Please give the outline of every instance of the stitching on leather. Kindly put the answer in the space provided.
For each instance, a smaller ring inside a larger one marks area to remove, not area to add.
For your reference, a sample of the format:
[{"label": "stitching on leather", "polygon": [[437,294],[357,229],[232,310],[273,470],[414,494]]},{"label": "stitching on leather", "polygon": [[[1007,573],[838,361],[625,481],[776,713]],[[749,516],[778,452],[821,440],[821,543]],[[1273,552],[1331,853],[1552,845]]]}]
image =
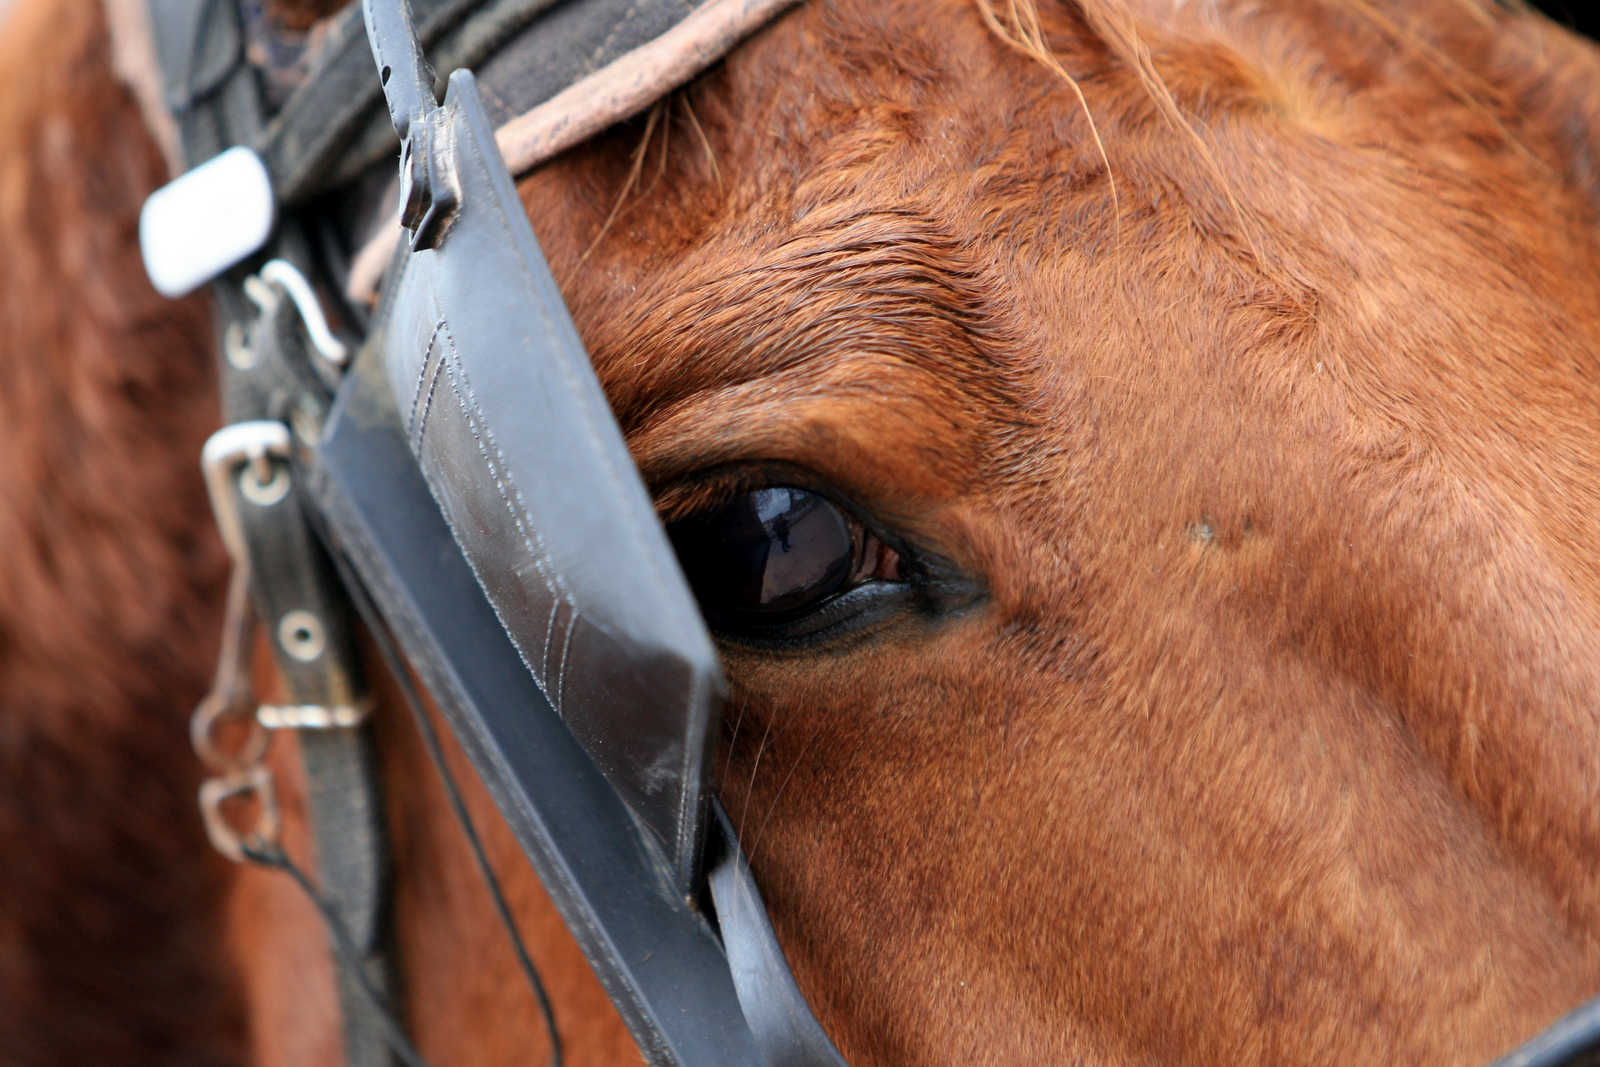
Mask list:
[{"label": "stitching on leather", "polygon": [[[601,460],[613,500],[624,501],[628,498],[621,473],[597,427],[588,404],[578,403],[575,408],[579,424]],[[678,817],[673,828],[672,857],[675,866],[685,858],[688,848],[683,831],[686,825],[691,793],[688,782],[691,760],[690,746],[684,744],[678,788]],[[572,395],[581,396],[586,391],[564,359],[552,362],[559,371]],[[494,212],[496,226],[516,247],[517,237],[503,209]],[[664,599],[670,600],[670,592],[662,572],[650,568],[649,572],[655,591]],[[464,153],[485,183],[493,184],[481,153]],[[537,280],[528,263],[519,254],[516,258],[529,290],[536,288]],[[624,524],[640,557],[646,556],[645,546],[632,523]],[[569,595],[569,604],[576,613],[580,608]],[[458,365],[458,361],[452,357],[452,366]],[[454,358],[453,341],[450,350]]]},{"label": "stitching on leather", "polygon": [[[520,489],[510,476],[509,467],[477,400],[464,366],[456,354],[453,339],[445,332],[452,385],[481,455],[489,469],[504,504],[521,534],[550,593],[576,610],[576,600],[552,561],[541,536],[533,523]],[[485,446],[485,440],[494,453],[492,458]]]},{"label": "stitching on leather", "polygon": [[[430,364],[439,335],[444,326],[443,320],[436,319],[433,329],[423,354],[423,359],[417,373],[407,419],[408,435],[420,439],[420,435],[416,434],[418,404],[422,394],[425,381],[428,375]],[[435,366],[434,373],[436,378],[438,370]]]},{"label": "stitching on leather", "polygon": [[572,644],[571,638],[579,615],[575,610],[570,616],[563,638],[561,658],[557,676],[556,689],[558,693],[564,696],[565,675]]},{"label": "stitching on leather", "polygon": [[420,454],[422,441],[426,431],[427,422],[439,378],[443,360],[433,358],[438,336],[444,325],[441,321],[436,323],[433,336],[430,340],[424,362],[425,373],[431,359],[432,373],[428,377],[428,385],[420,412],[413,412],[414,433],[413,438],[413,453]]},{"label": "stitching on leather", "polygon": [[417,431],[417,447],[414,451],[420,450],[421,441],[426,429],[427,421],[438,380],[440,376],[438,372],[440,363],[436,360],[434,373],[430,377],[426,399],[421,413]]},{"label": "stitching on leather", "polygon": [[[508,465],[483,414],[448,329],[444,328],[445,347],[444,356],[448,363],[452,389],[503,504],[514,523],[550,596],[577,611],[576,599],[559,573],[553,566],[542,538],[532,523],[521,491],[510,477]],[[541,663],[536,678],[561,714],[559,695],[551,695],[545,664]]]},{"label": "stitching on leather", "polygon": [[489,470],[503,503],[522,537],[550,594],[575,608],[576,602],[561,576],[554,568],[541,536],[533,525],[520,490],[510,478],[508,465],[483,414],[462,364],[455,354],[452,340],[447,351],[450,364],[452,387],[482,457]]}]

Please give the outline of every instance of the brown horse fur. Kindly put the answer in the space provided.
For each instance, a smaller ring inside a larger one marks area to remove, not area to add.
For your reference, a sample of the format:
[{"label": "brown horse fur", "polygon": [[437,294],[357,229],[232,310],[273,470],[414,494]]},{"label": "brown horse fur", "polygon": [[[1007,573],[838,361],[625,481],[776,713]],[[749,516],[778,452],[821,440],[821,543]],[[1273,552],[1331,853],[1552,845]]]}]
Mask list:
[{"label": "brown horse fur", "polygon": [[[828,489],[917,556],[943,558],[978,591],[819,649],[723,648],[732,685],[723,786],[800,982],[851,1063],[1468,1063],[1488,1059],[1600,988],[1600,204],[1600,58],[1520,9],[1417,0],[1396,9],[1345,3],[811,0],[661,107],[640,157],[641,120],[567,155],[524,181],[525,200],[646,478],[669,513],[739,485],[798,481]],[[157,303],[139,276],[131,218],[159,168],[130,100],[109,79],[100,26],[87,0],[29,0],[0,34],[13,87],[0,101],[0,350],[1,846],[10,861],[0,897],[0,1057],[11,1063],[235,1060],[245,1026],[257,1063],[335,1063],[337,1046],[322,930],[281,878],[238,871],[227,895],[195,832],[182,724],[214,646],[219,566],[192,463],[213,413],[200,308]],[[543,1048],[538,1023],[414,738],[391,708],[380,721],[399,871],[396,911],[409,1021],[428,1055],[449,1064],[521,1062]],[[617,1063],[629,1046],[480,788],[470,798],[557,1002],[571,1063]],[[606,227],[637,158],[639,181]],[[274,758],[293,793],[291,752]]]},{"label": "brown horse fur", "polygon": [[222,552],[202,521],[205,506],[192,458],[216,417],[204,308],[163,302],[141,281],[134,222],[143,194],[164,176],[161,163],[111,78],[96,5],[81,2],[16,9],[0,27],[0,62],[10,74],[0,101],[0,551],[0,1035],[0,1061],[21,1066],[128,1062],[131,1050],[150,1062],[200,1065],[238,1062],[243,1029],[237,987],[216,948],[226,865],[207,856],[191,802],[199,771],[184,751],[185,708],[201,689],[216,643]]}]

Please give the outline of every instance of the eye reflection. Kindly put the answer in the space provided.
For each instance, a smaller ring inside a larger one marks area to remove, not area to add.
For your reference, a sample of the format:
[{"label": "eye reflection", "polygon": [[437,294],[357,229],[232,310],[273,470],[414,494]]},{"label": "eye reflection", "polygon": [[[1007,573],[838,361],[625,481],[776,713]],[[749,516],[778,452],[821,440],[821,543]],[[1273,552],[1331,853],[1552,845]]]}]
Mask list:
[{"label": "eye reflection", "polygon": [[864,544],[862,529],[822,495],[792,487],[770,487],[742,493],[714,508],[672,523],[668,531],[685,573],[709,622],[715,627],[728,628],[777,622],[800,616],[843,590],[856,572]]}]

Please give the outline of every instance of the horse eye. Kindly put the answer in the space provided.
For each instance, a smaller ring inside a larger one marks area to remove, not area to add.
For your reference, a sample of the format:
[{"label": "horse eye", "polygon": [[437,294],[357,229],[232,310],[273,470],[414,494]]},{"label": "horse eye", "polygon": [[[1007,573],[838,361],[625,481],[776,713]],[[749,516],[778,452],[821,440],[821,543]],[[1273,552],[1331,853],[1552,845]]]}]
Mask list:
[{"label": "horse eye", "polygon": [[719,630],[770,627],[802,616],[853,585],[875,577],[891,577],[898,559],[858,523],[821,495],[794,487],[771,487],[744,492],[715,507],[673,522],[667,529],[686,576],[710,624]]}]

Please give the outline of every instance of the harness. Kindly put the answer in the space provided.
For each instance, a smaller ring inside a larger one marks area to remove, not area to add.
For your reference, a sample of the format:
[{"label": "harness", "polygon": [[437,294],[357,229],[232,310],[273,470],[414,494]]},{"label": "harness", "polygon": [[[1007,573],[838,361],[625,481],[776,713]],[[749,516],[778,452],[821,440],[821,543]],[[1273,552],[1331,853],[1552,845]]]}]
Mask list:
[{"label": "harness", "polygon": [[[358,612],[385,651],[425,731],[432,730],[406,675],[408,664],[434,699],[646,1056],[655,1064],[842,1064],[794,983],[727,818],[710,794],[706,770],[724,687],[716,654],[515,193],[505,157],[526,168],[644,106],[704,68],[788,1],[440,0],[379,0],[346,10],[299,48],[277,90],[251,56],[280,44],[260,9],[220,0],[151,0],[148,18],[182,161],[197,164],[149,199],[140,226],[151,279],[170,296],[210,281],[217,299],[225,420],[202,456],[214,508],[235,566],[217,683],[194,717],[195,746],[214,772],[200,798],[211,840],[229,857],[285,868],[310,890],[328,918],[338,957],[347,1059],[358,1065],[419,1061],[384,1004],[395,979],[386,947],[386,860],[368,701],[352,637]],[[273,781],[262,761],[269,730],[296,730],[306,767],[321,889],[281,851]],[[289,695],[282,703],[255,705],[246,685],[250,620],[260,619]],[[355,247],[393,248],[375,313],[345,299]],[[458,69],[439,105],[422,43]],[[509,930],[515,928],[465,820]],[[548,1004],[530,963],[525,967],[548,1020]],[[251,825],[240,825],[238,802],[254,805]],[[387,186],[391,206],[370,210]],[[623,74],[623,90],[596,89]]]},{"label": "harness", "polygon": [[[228,857],[284,869],[310,893],[327,920],[338,966],[346,1058],[355,1067],[421,1062],[386,1005],[397,980],[388,950],[386,845],[368,696],[354,642],[356,616],[365,622],[415,716],[561,1056],[550,1008],[442,756],[411,672],[432,697],[646,1057],[655,1064],[839,1067],[843,1062],[797,988],[708,770],[724,686],[716,653],[519,201],[511,178],[640,110],[701,71],[794,0],[364,0],[305,35],[284,32],[251,0],[108,0],[120,61],[179,177],[148,200],[140,240],[156,288],[175,296],[208,282],[215,296],[225,424],[201,457],[220,530],[234,562],[218,676],[191,723],[196,750],[212,771],[200,801],[210,839]],[[294,730],[305,762],[320,887],[281,850],[274,783],[262,759],[271,730]],[[1600,1047],[1600,1001],[1500,1062],[1521,1067],[1592,1063]],[[261,705],[249,693],[247,657],[259,619],[288,697]],[[441,105],[425,48],[450,74]],[[144,40],[155,63],[126,58]]]}]

